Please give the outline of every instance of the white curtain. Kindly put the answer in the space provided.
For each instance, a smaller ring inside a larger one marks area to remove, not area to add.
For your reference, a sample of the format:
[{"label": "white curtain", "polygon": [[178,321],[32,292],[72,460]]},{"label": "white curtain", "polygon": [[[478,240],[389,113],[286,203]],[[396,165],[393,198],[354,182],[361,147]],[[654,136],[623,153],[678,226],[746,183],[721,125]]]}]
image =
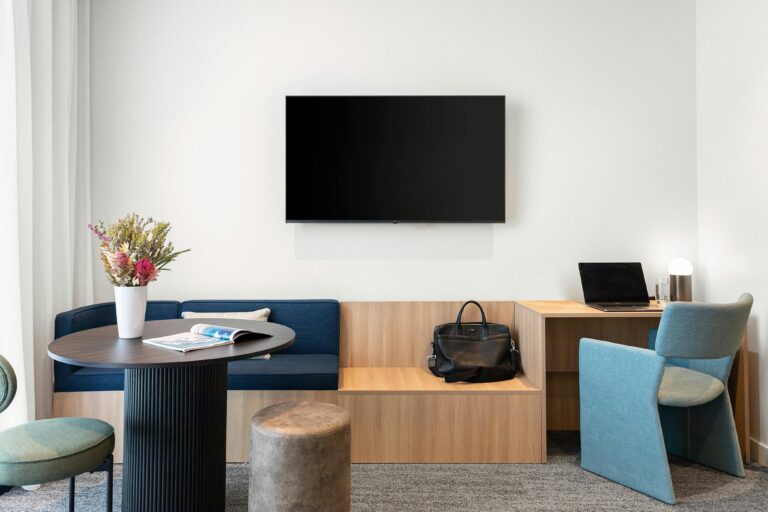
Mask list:
[{"label": "white curtain", "polygon": [[0,0],[0,244],[0,353],[10,361],[16,372],[19,383],[16,398],[10,408],[0,415],[0,429],[36,418],[49,417],[52,413],[52,363],[47,354],[47,346],[53,338],[53,324],[56,313],[92,302],[92,247],[86,227],[90,217],[89,76],[89,34],[90,0]]}]

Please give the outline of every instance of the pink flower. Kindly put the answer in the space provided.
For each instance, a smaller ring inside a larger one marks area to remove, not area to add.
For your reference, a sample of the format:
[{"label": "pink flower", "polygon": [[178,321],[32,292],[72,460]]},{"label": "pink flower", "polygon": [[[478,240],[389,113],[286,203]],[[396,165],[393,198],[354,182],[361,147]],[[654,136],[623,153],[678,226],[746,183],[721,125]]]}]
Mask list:
[{"label": "pink flower", "polygon": [[156,278],[157,271],[155,267],[148,258],[144,258],[137,261],[134,265],[134,281],[140,286],[144,286]]},{"label": "pink flower", "polygon": [[121,269],[125,269],[129,263],[129,258],[127,254],[123,252],[118,252],[114,254],[114,261],[116,266]]}]

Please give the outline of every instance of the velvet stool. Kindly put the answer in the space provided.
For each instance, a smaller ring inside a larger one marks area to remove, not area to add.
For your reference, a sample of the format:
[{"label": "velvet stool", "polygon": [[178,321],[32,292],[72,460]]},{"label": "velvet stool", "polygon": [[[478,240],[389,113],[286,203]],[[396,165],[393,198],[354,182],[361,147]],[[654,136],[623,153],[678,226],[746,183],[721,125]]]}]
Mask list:
[{"label": "velvet stool", "polygon": [[250,438],[249,512],[348,512],[350,508],[351,474],[351,443],[349,414],[343,409],[332,404],[306,401],[277,404],[261,410],[252,418]]}]

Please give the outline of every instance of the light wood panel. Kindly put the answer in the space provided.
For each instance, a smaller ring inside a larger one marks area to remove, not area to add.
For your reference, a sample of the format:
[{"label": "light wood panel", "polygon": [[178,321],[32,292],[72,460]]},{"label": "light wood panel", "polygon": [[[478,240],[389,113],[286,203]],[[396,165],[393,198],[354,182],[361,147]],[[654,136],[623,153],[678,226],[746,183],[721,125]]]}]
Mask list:
[{"label": "light wood panel", "polygon": [[[513,337],[517,342],[521,354],[522,370],[527,379],[536,387],[541,389],[542,403],[546,404],[547,394],[546,369],[545,365],[546,349],[545,341],[546,329],[545,318],[531,309],[515,306],[515,320],[513,328]],[[547,408],[544,404],[540,409],[540,430],[539,434],[541,451],[540,458],[542,462],[546,462],[547,454],[546,428],[547,422]]]},{"label": "light wood panel", "polygon": [[546,318],[546,372],[575,372],[579,371],[578,362],[578,351],[580,339],[585,337],[644,348],[648,348],[648,330],[658,326],[660,318],[633,318],[629,321],[625,318],[586,318],[582,317],[574,318],[556,318]]},{"label": "light wood panel", "polygon": [[[546,318],[564,317],[571,318],[577,318],[581,317],[586,318],[592,317],[597,318],[604,318],[613,316],[619,318],[659,318],[663,312],[657,311],[640,311],[604,312],[590,307],[583,303],[574,301],[516,301],[517,306],[530,310]],[[656,305],[655,301],[651,301],[651,304]]]},{"label": "light wood panel", "polygon": [[534,312],[523,308],[516,308],[513,335],[520,351],[523,372],[534,386],[544,389],[545,385],[545,363],[545,350],[544,339],[545,323],[543,318]]},{"label": "light wood panel", "polygon": [[[426,367],[426,358],[429,353],[434,327],[439,324],[454,322],[462,301],[449,302],[341,302],[341,341],[340,354],[342,367]],[[480,301],[486,313],[487,321],[512,325],[514,321],[514,301]],[[476,307],[467,306],[464,317],[464,321],[480,321],[480,316]]]},{"label": "light wood panel", "polygon": [[464,382],[448,383],[432,374],[429,370],[422,368],[393,367],[389,368],[357,367],[355,368],[341,368],[339,394],[366,394],[381,393],[416,394],[420,393],[483,394],[540,394],[540,390],[532,385],[524,375],[511,380],[487,383],[468,383]]},{"label": "light wood panel", "polygon": [[247,391],[229,391],[227,406],[227,462],[247,462],[249,458],[249,441],[251,418],[262,408],[279,403],[294,401],[311,401],[331,403],[338,406],[338,393],[334,391]]},{"label": "light wood panel", "polygon": [[[338,404],[338,395],[337,391],[229,391],[227,403],[227,445],[226,450],[228,462],[247,462],[249,449],[250,420],[257,411],[264,407],[282,402],[307,400]],[[95,418],[108,422],[115,428],[116,442],[114,454],[115,462],[122,463],[123,457],[123,391],[103,391],[101,392],[71,392],[54,394],[54,417],[79,416]]]},{"label": "light wood panel", "polygon": [[123,412],[124,404],[122,391],[101,391],[97,392],[70,392],[53,394],[53,417],[85,417],[99,419],[112,425],[115,431],[115,441],[114,458],[115,462],[122,463],[123,457]]},{"label": "light wood panel", "polygon": [[578,372],[547,373],[546,420],[547,430],[580,430],[579,376]]},{"label": "light wood panel", "polygon": [[475,394],[420,394],[339,394],[339,404],[350,412],[352,431],[352,461],[359,463],[542,463],[541,429],[541,398],[535,395]]},{"label": "light wood panel", "polygon": [[748,343],[747,332],[745,332],[742,344],[734,360],[729,379],[729,393],[731,397],[737,431],[742,454],[744,458],[748,462],[752,460],[751,440],[749,433],[750,429],[749,402],[749,390],[748,386],[749,380],[748,347]]}]

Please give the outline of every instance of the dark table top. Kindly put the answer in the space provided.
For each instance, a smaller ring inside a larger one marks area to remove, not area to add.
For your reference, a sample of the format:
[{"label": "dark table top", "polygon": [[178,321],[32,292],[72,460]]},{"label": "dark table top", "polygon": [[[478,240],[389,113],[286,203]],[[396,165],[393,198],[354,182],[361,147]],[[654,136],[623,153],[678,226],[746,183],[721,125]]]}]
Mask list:
[{"label": "dark table top", "polygon": [[270,337],[249,341],[242,341],[223,346],[192,351],[184,353],[143,343],[142,338],[132,339],[123,339],[118,337],[116,324],[78,332],[56,339],[48,345],[48,354],[51,358],[64,363],[88,367],[119,368],[138,368],[205,365],[252,357],[280,351],[290,346],[295,338],[295,332],[286,326],[268,322],[245,320],[206,318],[149,321],[145,323],[144,338],[154,338],[189,331],[194,324],[203,323],[241,328],[256,332],[270,335]]}]

